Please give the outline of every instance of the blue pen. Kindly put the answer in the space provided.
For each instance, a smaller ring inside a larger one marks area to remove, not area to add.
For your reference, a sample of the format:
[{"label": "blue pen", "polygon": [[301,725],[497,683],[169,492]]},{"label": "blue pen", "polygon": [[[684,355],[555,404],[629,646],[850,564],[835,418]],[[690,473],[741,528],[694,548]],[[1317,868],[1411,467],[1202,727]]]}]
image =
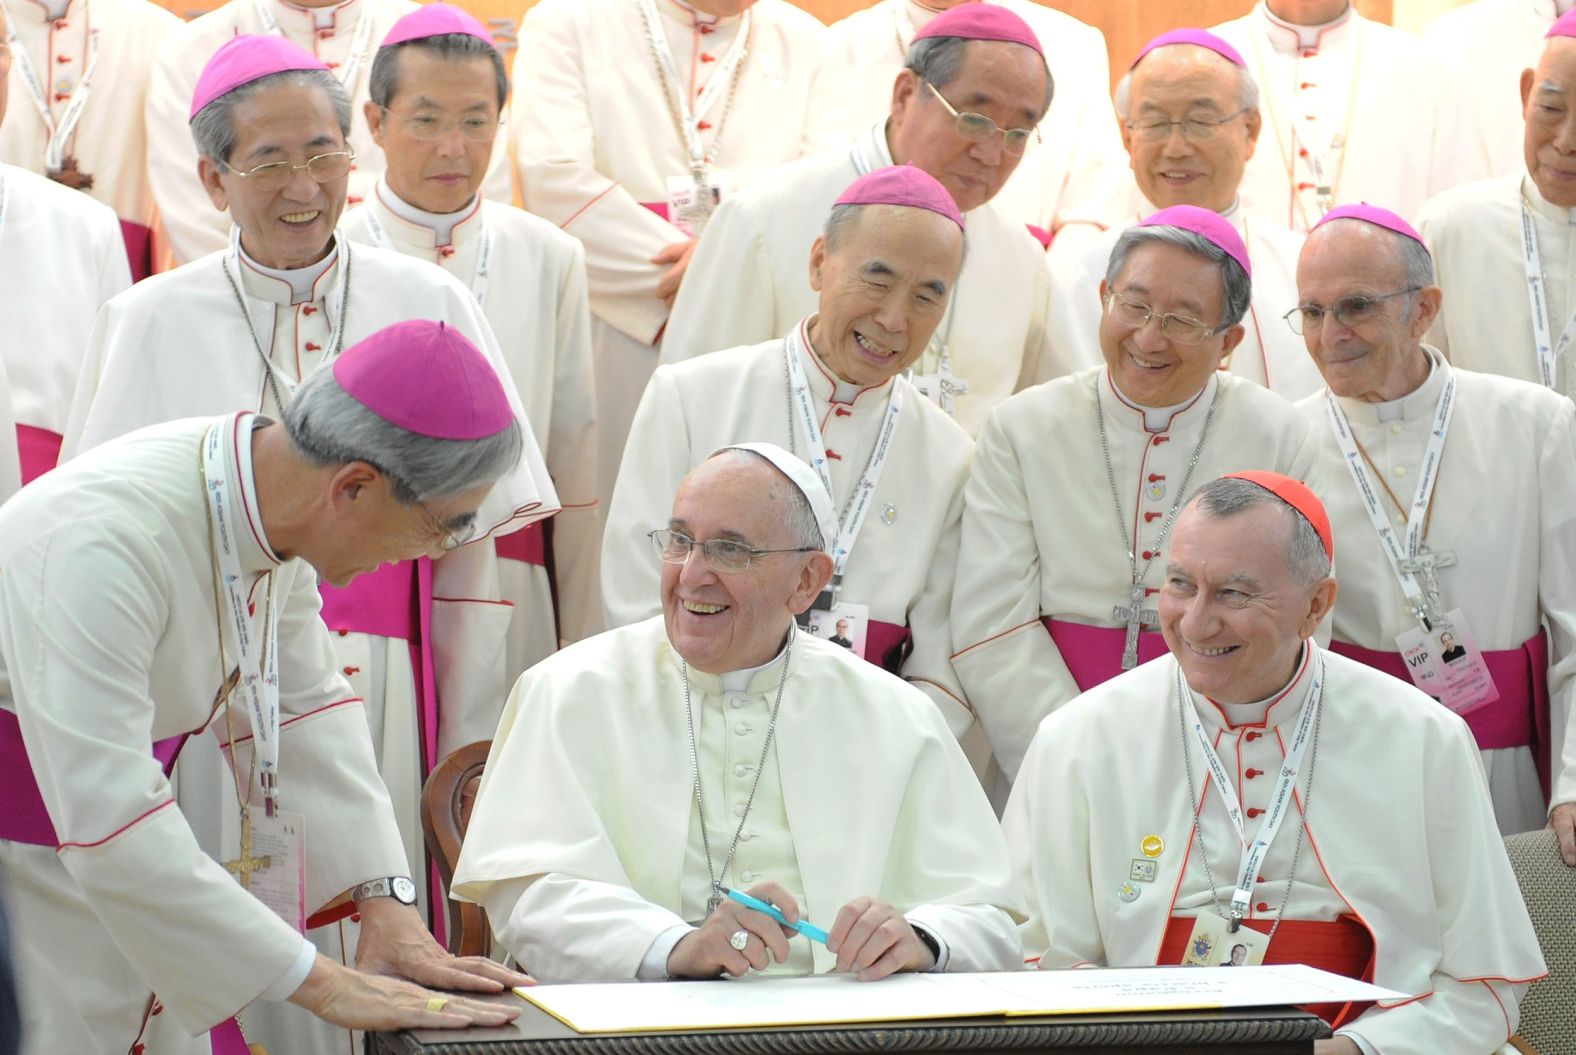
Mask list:
[{"label": "blue pen", "polygon": [[789,923],[780,910],[771,904],[746,893],[724,887],[724,892],[727,897],[749,908],[769,916],[782,925],[797,931],[807,937],[824,945],[828,943],[828,934],[825,930],[805,921]]}]

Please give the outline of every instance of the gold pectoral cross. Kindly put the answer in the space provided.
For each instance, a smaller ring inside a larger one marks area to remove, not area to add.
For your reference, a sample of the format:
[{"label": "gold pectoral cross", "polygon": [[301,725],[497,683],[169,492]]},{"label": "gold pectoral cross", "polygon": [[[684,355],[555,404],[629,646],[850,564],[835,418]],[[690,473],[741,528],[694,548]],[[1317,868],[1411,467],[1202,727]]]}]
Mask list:
[{"label": "gold pectoral cross", "polygon": [[272,862],[270,855],[253,856],[252,824],[249,811],[242,809],[240,855],[238,859],[222,863],[224,868],[235,876],[243,889],[249,890],[251,878],[254,872],[265,870],[271,866]]}]

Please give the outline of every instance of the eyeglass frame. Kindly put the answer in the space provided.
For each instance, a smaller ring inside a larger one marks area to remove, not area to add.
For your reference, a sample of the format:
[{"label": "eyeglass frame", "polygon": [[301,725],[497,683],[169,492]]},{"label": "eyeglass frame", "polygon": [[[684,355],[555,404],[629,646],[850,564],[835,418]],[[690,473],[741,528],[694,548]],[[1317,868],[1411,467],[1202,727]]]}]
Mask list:
[{"label": "eyeglass frame", "polygon": [[[656,550],[660,561],[665,564],[680,567],[687,564],[698,547],[708,567],[714,571],[735,573],[751,570],[762,556],[783,553],[805,553],[820,552],[818,547],[804,546],[793,548],[781,548],[759,549],[737,539],[717,538],[698,540],[681,531],[670,528],[658,528],[647,532],[647,536]],[[724,544],[742,549],[747,555],[747,562],[741,567],[735,568],[721,565],[710,549],[715,544]],[[657,537],[665,534],[671,539],[675,537],[687,539],[689,543],[682,560],[669,560],[666,554],[668,544]]]},{"label": "eyeglass frame", "polygon": [[[1154,143],[1163,143],[1169,141],[1172,128],[1180,128],[1184,139],[1191,143],[1205,142],[1213,138],[1220,128],[1232,122],[1250,111],[1251,107],[1242,107],[1238,111],[1215,120],[1205,120],[1190,117],[1177,120],[1157,120],[1145,123],[1124,121],[1128,130]],[[1200,124],[1210,129],[1202,136],[1190,135],[1187,128],[1188,123]],[[1166,128],[1163,135],[1155,136],[1151,130],[1162,128]]]},{"label": "eyeglass frame", "polygon": [[[998,133],[1003,137],[1002,148],[1004,152],[1015,157],[1021,157],[1027,150],[1029,133],[1033,134],[1036,143],[1043,143],[1043,138],[1037,125],[1031,128],[1004,128],[987,116],[973,111],[959,111],[942,95],[938,87],[928,80],[921,80],[953,117],[955,129],[960,137],[969,142],[986,143]],[[976,118],[989,124],[991,130],[978,138],[972,140],[962,129],[961,124],[964,117]],[[1016,151],[1009,146],[1009,136],[1013,133],[1022,133],[1022,147]]]},{"label": "eyeglass frame", "polygon": [[[1159,314],[1149,305],[1128,299],[1114,289],[1108,289],[1103,298],[1103,313],[1124,325],[1131,326],[1135,329],[1141,329],[1157,318],[1160,332],[1174,342],[1186,345],[1196,345],[1229,329],[1230,325],[1207,326],[1201,319],[1169,312]],[[1145,314],[1143,321],[1137,324],[1117,318],[1112,309],[1112,304],[1118,301],[1130,306],[1142,308]],[[1198,326],[1202,329],[1196,338],[1182,337],[1168,331],[1168,325],[1172,322]]]},{"label": "eyeglass frame", "polygon": [[396,115],[388,105],[376,104],[389,119],[400,121],[409,133],[420,142],[430,143],[440,141],[451,128],[458,128],[463,139],[470,143],[477,144],[494,142],[502,123],[501,114],[491,117],[492,124],[488,135],[485,139],[475,139],[466,134],[461,122],[446,122],[444,127],[430,139],[424,137],[409,127],[409,122],[414,115]]},{"label": "eyeglass frame", "polygon": [[479,527],[475,514],[471,515],[461,532],[451,528],[439,517],[435,514],[425,501],[416,500],[413,504],[422,512],[435,534],[440,534],[444,537],[440,543],[440,549],[444,552],[452,552],[475,540]]},{"label": "eyeglass frame", "polygon": [[[1355,294],[1339,298],[1329,308],[1319,307],[1319,319],[1312,326],[1316,329],[1322,327],[1325,315],[1332,315],[1338,324],[1353,329],[1371,320],[1364,320],[1354,324],[1343,318],[1340,310],[1343,303],[1348,304],[1354,301],[1364,301],[1373,306],[1405,295],[1420,292],[1427,287],[1417,286],[1403,289],[1379,296],[1372,296],[1365,294]],[[1298,304],[1282,316],[1295,335],[1303,336],[1308,332],[1297,327],[1306,324],[1304,305]]]},{"label": "eyeglass frame", "polygon": [[297,170],[305,169],[309,178],[319,185],[344,176],[334,176],[323,180],[313,176],[310,167],[312,163],[322,158],[345,156],[352,167],[358,155],[348,143],[344,149],[314,155],[302,163],[297,164],[286,161],[268,162],[243,171],[227,162],[220,162],[221,167],[241,178],[250,180],[256,178],[258,171],[276,166],[289,166],[278,170],[285,173],[280,189],[288,185]]}]

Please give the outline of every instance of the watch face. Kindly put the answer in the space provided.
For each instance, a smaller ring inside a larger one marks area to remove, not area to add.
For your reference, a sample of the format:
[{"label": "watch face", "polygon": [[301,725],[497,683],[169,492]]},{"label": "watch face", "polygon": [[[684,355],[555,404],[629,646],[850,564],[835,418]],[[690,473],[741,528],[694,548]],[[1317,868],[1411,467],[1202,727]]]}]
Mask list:
[{"label": "watch face", "polygon": [[391,892],[395,899],[407,905],[415,904],[416,898],[416,891],[413,881],[404,877],[393,878],[391,885]]}]

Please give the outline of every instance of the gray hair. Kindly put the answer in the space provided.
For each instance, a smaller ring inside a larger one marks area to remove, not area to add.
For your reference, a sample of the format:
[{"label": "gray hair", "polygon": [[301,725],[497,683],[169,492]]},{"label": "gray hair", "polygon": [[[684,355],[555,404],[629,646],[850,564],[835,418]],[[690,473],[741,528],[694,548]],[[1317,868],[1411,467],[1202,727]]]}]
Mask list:
[{"label": "gray hair", "polygon": [[319,467],[339,466],[355,461],[368,462],[388,477],[394,498],[404,504],[449,498],[496,481],[519,461],[524,445],[517,419],[495,435],[476,440],[448,440],[419,435],[386,421],[342,389],[330,368],[318,370],[300,386],[284,412],[282,421],[296,449],[312,464]]},{"label": "gray hair", "polygon": [[1215,328],[1223,328],[1237,324],[1247,312],[1252,293],[1250,276],[1236,260],[1217,245],[1200,235],[1182,228],[1168,225],[1128,227],[1119,237],[1109,257],[1105,278],[1107,288],[1113,287],[1132,252],[1142,244],[1161,243],[1181,247],[1215,264],[1220,274],[1222,298],[1222,316]]},{"label": "gray hair", "polygon": [[405,49],[418,49],[432,53],[437,58],[458,62],[481,57],[490,58],[494,70],[498,107],[500,111],[508,98],[510,86],[502,55],[495,46],[473,35],[465,33],[450,33],[432,36],[380,47],[376,53],[369,77],[369,98],[377,106],[387,109],[399,92],[399,56]]},{"label": "gray hair", "polygon": [[227,167],[238,134],[234,126],[233,112],[239,105],[265,88],[277,85],[321,88],[327,94],[335,112],[342,136],[348,139],[351,122],[351,102],[342,84],[333,73],[322,70],[293,70],[269,75],[240,86],[211,101],[191,119],[190,129],[199,154]]},{"label": "gray hair", "polygon": [[[1237,103],[1239,108],[1256,112],[1260,106],[1260,94],[1256,81],[1249,70],[1238,66],[1221,56],[1215,56],[1237,73]],[[1136,66],[1127,71],[1119,81],[1113,94],[1114,107],[1118,116],[1125,121],[1131,117],[1131,86]],[[1214,55],[1209,49],[1201,49]]]},{"label": "gray hair", "polygon": [[[905,68],[938,89],[943,88],[962,72],[965,47],[970,42],[969,38],[936,36],[914,40],[905,57]],[[1042,54],[1038,56],[1046,76],[1046,86],[1040,108],[1041,119],[1048,113],[1054,93],[1054,80]]]},{"label": "gray hair", "polygon": [[1286,552],[1287,565],[1298,582],[1312,585],[1328,577],[1331,572],[1330,558],[1318,533],[1310,521],[1287,502],[1262,486],[1242,478],[1222,477],[1205,484],[1196,490],[1190,500],[1212,519],[1226,519],[1262,505],[1273,504],[1285,510],[1292,520],[1292,536]]},{"label": "gray hair", "polygon": [[[861,204],[835,204],[830,211],[822,233],[828,252],[835,252],[841,242],[855,228],[860,212],[868,206]],[[963,251],[960,261],[960,270],[968,255],[968,238],[965,230],[963,241]]]},{"label": "gray hair", "polygon": [[806,547],[825,552],[827,547],[814,512],[808,499],[796,484],[771,462],[765,455],[745,448],[729,447],[715,453],[711,458],[726,457],[739,461],[746,458],[765,466],[786,485],[786,509],[783,519],[794,545]]}]

